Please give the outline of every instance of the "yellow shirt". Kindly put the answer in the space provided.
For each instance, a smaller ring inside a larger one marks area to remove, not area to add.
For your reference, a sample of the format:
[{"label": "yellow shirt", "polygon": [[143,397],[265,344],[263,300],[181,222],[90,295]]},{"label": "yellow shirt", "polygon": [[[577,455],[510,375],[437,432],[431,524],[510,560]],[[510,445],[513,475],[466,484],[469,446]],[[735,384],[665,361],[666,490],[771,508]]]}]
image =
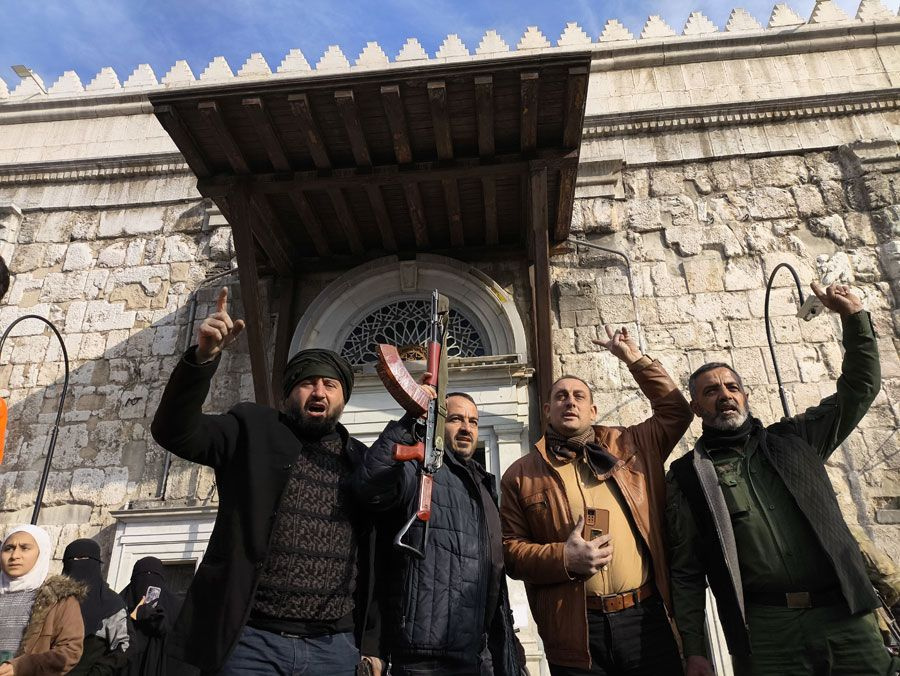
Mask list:
[{"label": "yellow shirt", "polygon": [[609,531],[612,536],[613,555],[609,565],[584,582],[587,596],[615,594],[638,589],[650,579],[650,559],[640,535],[634,525],[627,505],[614,479],[598,480],[584,460],[580,458],[565,464],[554,459],[554,465],[563,480],[572,516],[576,521],[585,514],[586,506],[609,511]]}]

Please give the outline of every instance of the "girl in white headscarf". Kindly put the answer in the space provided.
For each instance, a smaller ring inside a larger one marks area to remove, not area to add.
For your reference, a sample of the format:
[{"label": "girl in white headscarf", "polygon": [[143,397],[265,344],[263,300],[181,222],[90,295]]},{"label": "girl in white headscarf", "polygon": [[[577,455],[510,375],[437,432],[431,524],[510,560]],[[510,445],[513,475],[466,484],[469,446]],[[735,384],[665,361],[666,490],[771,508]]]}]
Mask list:
[{"label": "girl in white headscarf", "polygon": [[60,676],[71,670],[81,657],[84,632],[79,602],[85,592],[84,587],[66,576],[48,576],[52,551],[49,535],[41,528],[30,525],[20,525],[9,530],[0,547],[0,676]]}]

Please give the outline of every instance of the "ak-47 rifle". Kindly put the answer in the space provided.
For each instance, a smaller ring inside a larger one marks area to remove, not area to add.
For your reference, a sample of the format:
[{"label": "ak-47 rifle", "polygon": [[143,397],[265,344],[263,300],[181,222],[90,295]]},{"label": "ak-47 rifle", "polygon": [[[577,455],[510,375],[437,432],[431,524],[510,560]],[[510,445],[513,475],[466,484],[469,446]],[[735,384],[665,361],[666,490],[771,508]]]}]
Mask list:
[{"label": "ak-47 rifle", "polygon": [[[447,332],[449,321],[449,300],[434,289],[432,297],[430,336],[427,346],[427,378],[423,383],[434,388],[437,394],[434,398],[410,375],[395,346],[381,344],[377,345],[378,361],[376,369],[387,390],[408,413],[417,418],[425,415],[424,425],[418,424],[413,428],[416,441],[413,445],[394,445],[393,458],[399,461],[417,461],[419,465],[418,505],[416,510],[394,539],[395,546],[419,558],[424,558],[428,540],[433,476],[443,465],[444,449],[444,431],[446,416],[447,358]],[[425,524],[421,550],[402,540],[417,519]]]}]

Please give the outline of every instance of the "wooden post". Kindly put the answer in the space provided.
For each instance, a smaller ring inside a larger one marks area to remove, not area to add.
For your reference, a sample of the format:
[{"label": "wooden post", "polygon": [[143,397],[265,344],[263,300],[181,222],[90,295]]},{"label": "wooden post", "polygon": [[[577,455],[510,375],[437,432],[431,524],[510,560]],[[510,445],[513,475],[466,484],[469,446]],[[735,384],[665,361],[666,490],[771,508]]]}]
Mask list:
[{"label": "wooden post", "polygon": [[273,401],[280,402],[283,397],[282,389],[284,368],[287,362],[291,342],[296,324],[296,306],[298,279],[291,277],[283,277],[278,280],[279,298],[277,324],[271,382]]},{"label": "wooden post", "polygon": [[535,328],[535,363],[539,400],[542,406],[547,400],[553,376],[552,369],[552,351],[550,281],[549,237],[548,226],[547,197],[547,170],[545,166],[533,171],[530,176],[530,217],[534,272],[533,277],[533,320]]},{"label": "wooden post", "polygon": [[239,278],[244,309],[244,313],[256,402],[265,405],[274,406],[270,384],[271,373],[267,356],[266,323],[262,313],[262,306],[259,289],[259,279],[256,261],[255,245],[248,220],[259,216],[251,206],[246,193],[241,192],[228,198],[231,225],[238,265]]}]

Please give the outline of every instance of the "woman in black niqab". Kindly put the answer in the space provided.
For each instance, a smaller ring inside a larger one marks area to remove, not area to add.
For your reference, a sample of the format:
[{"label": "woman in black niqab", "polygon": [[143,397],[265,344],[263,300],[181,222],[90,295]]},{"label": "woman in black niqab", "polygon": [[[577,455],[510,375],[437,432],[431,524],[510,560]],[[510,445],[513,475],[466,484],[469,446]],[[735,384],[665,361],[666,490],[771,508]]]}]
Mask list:
[{"label": "woman in black niqab", "polygon": [[[128,610],[131,644],[128,654],[127,676],[173,676],[191,672],[166,657],[166,640],[179,606],[175,596],[167,590],[162,561],[154,557],[146,557],[137,561],[133,568],[130,584],[124,588],[120,594]],[[160,588],[159,598],[149,603],[145,601],[149,586]]]},{"label": "woman in black niqab", "polygon": [[63,573],[87,586],[87,596],[80,602],[85,634],[83,652],[79,663],[69,672],[70,676],[110,676],[119,672],[126,662],[125,656],[129,643],[125,610],[123,600],[106,584],[101,571],[101,551],[98,543],[90,539],[77,539],[67,546],[63,555]]}]

